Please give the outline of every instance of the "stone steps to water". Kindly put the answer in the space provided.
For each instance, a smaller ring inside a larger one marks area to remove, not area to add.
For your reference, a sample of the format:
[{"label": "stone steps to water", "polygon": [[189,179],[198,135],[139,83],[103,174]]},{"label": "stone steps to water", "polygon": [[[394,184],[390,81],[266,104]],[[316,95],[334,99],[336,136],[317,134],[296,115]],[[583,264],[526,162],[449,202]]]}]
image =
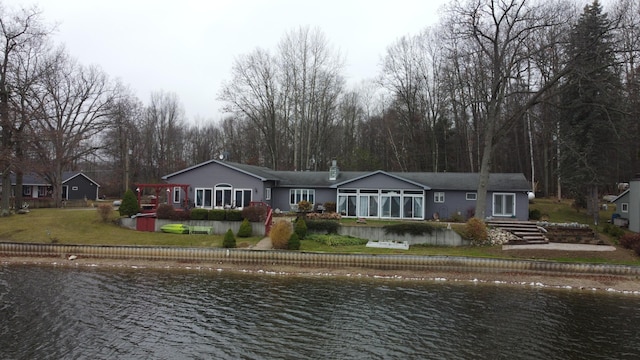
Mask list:
[{"label": "stone steps to water", "polygon": [[547,244],[549,241],[545,235],[546,230],[540,227],[534,222],[510,220],[489,220],[487,225],[510,233],[517,237],[517,240],[510,240],[508,244],[514,245],[519,244]]}]

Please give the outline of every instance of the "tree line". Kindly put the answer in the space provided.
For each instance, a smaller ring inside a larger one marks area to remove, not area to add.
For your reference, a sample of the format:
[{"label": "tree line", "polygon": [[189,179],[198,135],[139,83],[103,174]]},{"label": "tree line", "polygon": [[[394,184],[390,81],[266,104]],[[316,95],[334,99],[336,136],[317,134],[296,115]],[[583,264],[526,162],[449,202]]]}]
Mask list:
[{"label": "tree line", "polygon": [[155,91],[145,105],[125,86],[111,79],[97,67],[80,65],[62,48],[52,46],[48,39],[52,29],[46,28],[37,9],[7,10],[0,14],[2,43],[0,69],[0,166],[3,176],[2,210],[5,206],[8,173],[27,169],[45,175],[59,192],[62,170],[83,170],[97,180],[108,195],[117,196],[138,182],[159,182],[161,176],[219,156],[232,161],[283,170],[326,170],[335,158],[342,170],[479,172],[477,217],[483,217],[489,173],[494,172],[521,172],[532,181],[532,190],[544,196],[568,196],[583,199],[593,212],[599,194],[614,191],[615,183],[628,181],[638,169],[638,85],[636,59],[640,53],[640,0],[612,0],[605,10],[599,2],[508,0],[453,0],[442,9],[439,23],[396,39],[381,56],[379,74],[356,85],[347,85],[343,55],[333,48],[321,29],[304,26],[286,32],[274,49],[257,48],[245,54],[238,54],[217,98],[224,103],[222,120],[186,119],[178,96],[172,92]]}]

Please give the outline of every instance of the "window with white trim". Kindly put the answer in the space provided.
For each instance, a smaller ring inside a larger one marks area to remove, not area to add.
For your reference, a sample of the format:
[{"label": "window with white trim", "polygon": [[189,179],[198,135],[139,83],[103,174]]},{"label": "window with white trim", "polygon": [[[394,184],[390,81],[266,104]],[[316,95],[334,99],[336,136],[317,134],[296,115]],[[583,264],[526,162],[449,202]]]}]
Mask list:
[{"label": "window with white trim", "polygon": [[503,217],[510,216],[508,217],[515,216],[515,199],[516,197],[514,193],[493,193],[493,216],[501,216]]},{"label": "window with white trim", "polygon": [[252,196],[252,190],[250,189],[234,189],[234,201],[233,206],[239,208],[243,208],[249,206]]},{"label": "window with white trim", "polygon": [[211,209],[213,202],[213,188],[195,188],[195,195],[194,206],[197,208],[207,208]]},{"label": "window with white trim", "polygon": [[179,203],[180,201],[180,187],[173,187],[173,203]]},{"label": "window with white trim", "polygon": [[466,193],[466,200],[473,201],[477,200],[477,193],[473,192],[469,192],[471,193]]},{"label": "window with white trim", "polygon": [[313,205],[315,202],[315,189],[290,189],[290,205],[297,205],[301,201],[307,201]]},{"label": "window with white trim", "polygon": [[627,213],[628,211],[628,203],[621,203],[621,212]]},{"label": "window with white trim", "polygon": [[271,188],[265,188],[265,197],[264,195],[265,200],[271,200]]},{"label": "window with white trim", "polygon": [[219,184],[215,186],[215,199],[214,203],[216,208],[231,208],[233,200],[232,197],[232,189],[231,185],[225,184]]},{"label": "window with white trim", "polygon": [[445,201],[445,193],[443,192],[434,192],[434,203],[444,203]]}]

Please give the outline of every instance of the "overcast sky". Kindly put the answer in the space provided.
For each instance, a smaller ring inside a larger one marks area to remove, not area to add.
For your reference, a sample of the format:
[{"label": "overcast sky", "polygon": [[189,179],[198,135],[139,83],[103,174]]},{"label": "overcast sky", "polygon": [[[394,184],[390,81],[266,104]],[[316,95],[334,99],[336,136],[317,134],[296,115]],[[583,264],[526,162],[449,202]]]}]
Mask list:
[{"label": "overcast sky", "polygon": [[219,120],[222,116],[217,98],[222,82],[229,79],[234,58],[260,47],[274,52],[278,43],[286,32],[304,26],[318,27],[324,32],[329,43],[346,58],[345,76],[350,85],[378,75],[380,61],[387,47],[403,35],[414,34],[438,21],[438,10],[446,0],[239,0],[232,1],[158,0],[3,0],[10,7],[38,5],[46,22],[59,24],[53,40],[65,45],[69,53],[85,65],[94,64],[100,65],[106,73],[128,85],[144,104],[148,103],[151,92],[161,90],[176,93],[184,107],[187,120],[192,121],[197,118]]}]

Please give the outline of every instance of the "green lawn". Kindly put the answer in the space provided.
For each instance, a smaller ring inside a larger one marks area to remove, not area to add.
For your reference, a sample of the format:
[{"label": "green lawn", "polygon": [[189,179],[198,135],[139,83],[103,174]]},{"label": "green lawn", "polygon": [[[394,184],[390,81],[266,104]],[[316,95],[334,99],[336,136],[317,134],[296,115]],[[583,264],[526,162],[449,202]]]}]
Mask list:
[{"label": "green lawn", "polygon": [[[102,222],[96,209],[35,209],[25,215],[13,215],[9,217],[0,218],[0,241],[72,244],[107,245],[181,246],[186,247],[221,247],[223,235],[215,235],[197,234],[193,235],[141,232],[119,227],[114,221]],[[502,251],[500,246],[488,247],[469,246],[465,247],[413,246],[408,250],[369,248],[363,245],[339,246],[328,246],[312,240],[302,240],[301,251],[316,252],[384,254],[458,256],[501,258],[512,258],[511,252]],[[583,210],[579,212],[572,208],[568,201],[558,202],[553,199],[537,199],[529,207],[538,209],[552,222],[570,222],[589,223],[589,219]],[[611,262],[622,263],[616,259],[600,258],[581,258],[579,253],[567,257],[567,254],[558,254],[557,258],[544,258],[548,260],[589,262],[594,263]],[[253,237],[249,238],[236,238],[237,246],[242,249],[256,244],[262,237]],[[366,225],[356,224],[354,219],[344,219],[343,223],[353,226],[382,226],[392,222],[386,221],[367,221]],[[602,224],[611,218],[612,208],[608,211],[601,213]],[[631,260],[631,264],[640,265],[640,261]],[[113,220],[119,215],[114,211]],[[464,224],[451,224],[456,227]]]},{"label": "green lawn", "polygon": [[[25,215],[13,215],[9,217],[0,218],[0,240],[5,241],[47,243],[102,245],[144,245],[167,246],[208,247],[221,247],[223,235],[217,235],[195,234],[191,235],[145,232],[136,231],[120,227],[113,222],[102,222],[96,209],[36,209]],[[257,243],[261,238],[257,237],[236,239],[239,246],[246,246]],[[112,218],[119,216],[115,211]]]}]

